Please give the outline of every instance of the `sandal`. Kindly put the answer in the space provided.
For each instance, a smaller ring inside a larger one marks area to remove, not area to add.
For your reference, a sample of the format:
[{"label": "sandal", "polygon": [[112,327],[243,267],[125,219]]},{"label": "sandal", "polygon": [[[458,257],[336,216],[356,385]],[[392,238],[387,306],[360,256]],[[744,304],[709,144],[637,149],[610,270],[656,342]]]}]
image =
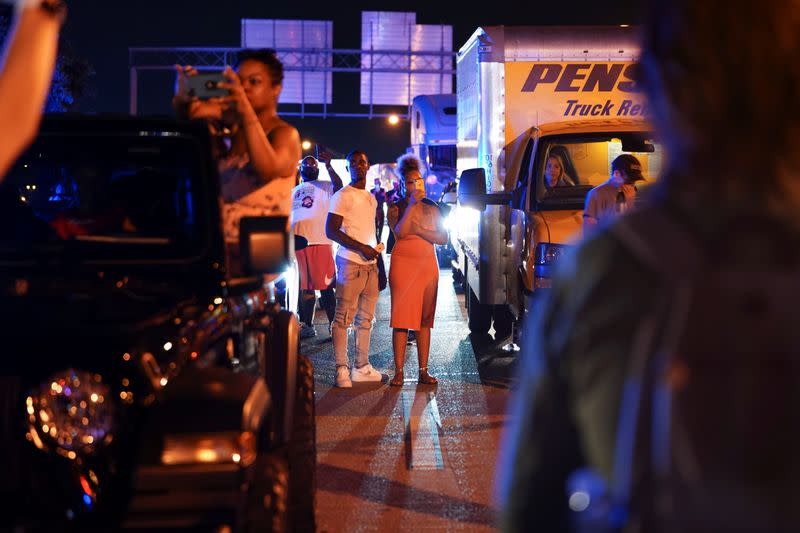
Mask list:
[{"label": "sandal", "polygon": [[394,376],[389,383],[392,386],[403,386],[404,382],[404,375],[402,371],[398,372],[396,372]]},{"label": "sandal", "polygon": [[438,379],[430,375],[427,370],[427,367],[419,367],[419,375],[418,382],[419,384],[434,385],[438,384]]}]

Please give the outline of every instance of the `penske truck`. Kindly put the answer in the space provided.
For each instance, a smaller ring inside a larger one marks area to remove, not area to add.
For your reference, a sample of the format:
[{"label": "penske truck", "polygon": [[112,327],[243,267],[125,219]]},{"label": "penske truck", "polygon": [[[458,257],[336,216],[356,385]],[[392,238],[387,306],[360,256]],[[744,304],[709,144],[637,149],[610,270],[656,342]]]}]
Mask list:
[{"label": "penske truck", "polygon": [[[635,82],[639,50],[636,29],[627,27],[518,27],[498,26],[478,28],[457,55],[457,161],[459,204],[454,213],[450,239],[457,255],[453,266],[464,281],[466,308],[472,333],[480,337],[494,329],[494,340],[509,338],[532,296],[550,287],[553,269],[567,246],[581,238],[584,202],[588,191],[609,179],[611,161],[622,153],[630,153],[639,159],[649,183],[657,178],[661,165],[661,152],[647,122],[648,108]],[[551,184],[554,167],[561,167],[560,180]]]}]

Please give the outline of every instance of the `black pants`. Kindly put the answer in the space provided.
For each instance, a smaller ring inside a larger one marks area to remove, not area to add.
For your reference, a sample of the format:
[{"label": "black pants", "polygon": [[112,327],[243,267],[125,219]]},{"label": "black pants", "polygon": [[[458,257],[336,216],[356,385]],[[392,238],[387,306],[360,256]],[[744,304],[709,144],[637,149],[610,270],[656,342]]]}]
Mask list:
[{"label": "black pants", "polygon": [[386,250],[387,254],[391,254],[394,246],[395,244],[395,239],[394,232],[390,230],[389,236],[387,240],[387,248]]},{"label": "black pants", "polygon": [[[316,303],[316,293],[312,290],[304,290],[299,292],[299,300],[298,310],[300,322],[310,325],[313,325]],[[325,312],[329,322],[333,322],[336,304],[334,287],[331,286],[326,289],[321,291],[320,301]]]},{"label": "black pants", "polygon": [[381,239],[384,226],[384,221],[382,220],[376,220],[376,238],[377,242],[381,242]]}]

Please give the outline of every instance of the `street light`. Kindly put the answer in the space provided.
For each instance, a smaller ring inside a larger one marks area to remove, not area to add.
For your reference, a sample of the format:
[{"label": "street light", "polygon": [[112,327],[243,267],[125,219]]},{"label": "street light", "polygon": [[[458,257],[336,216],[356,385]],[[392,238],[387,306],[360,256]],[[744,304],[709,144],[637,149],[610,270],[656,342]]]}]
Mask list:
[{"label": "street light", "polygon": [[312,145],[312,143],[308,140],[304,140],[301,145],[303,150],[306,151],[310,149]]},{"label": "street light", "polygon": [[395,114],[391,114],[388,118],[387,120],[389,124],[393,126],[399,124],[400,120],[399,116]]}]

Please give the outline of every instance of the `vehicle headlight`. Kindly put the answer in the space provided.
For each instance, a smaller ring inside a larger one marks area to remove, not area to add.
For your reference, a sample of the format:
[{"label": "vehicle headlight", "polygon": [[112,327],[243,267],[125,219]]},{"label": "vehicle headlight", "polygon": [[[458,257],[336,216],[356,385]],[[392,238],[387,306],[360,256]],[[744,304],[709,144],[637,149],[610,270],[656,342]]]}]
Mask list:
[{"label": "vehicle headlight", "polygon": [[454,223],[454,216],[451,212],[448,216],[444,218],[443,222],[443,226],[445,230],[449,232],[452,228]]},{"label": "vehicle headlight", "polygon": [[205,463],[234,463],[249,467],[255,460],[257,452],[255,435],[250,431],[240,432],[233,432],[227,432],[203,434],[169,434],[165,436],[164,446],[161,458],[162,463],[166,465],[179,465]]},{"label": "vehicle headlight", "polygon": [[114,417],[114,405],[111,399],[111,391],[109,386],[103,383],[100,375],[73,369],[69,369],[55,374],[38,387],[32,390],[26,400],[26,408],[29,422],[28,437],[39,449],[51,449],[73,460],[79,455],[87,455],[92,453],[99,447],[111,442]]},{"label": "vehicle headlight", "polygon": [[537,246],[535,256],[535,263],[538,265],[551,265],[557,262],[562,255],[566,252],[567,248],[566,246],[552,243],[539,243]]}]

